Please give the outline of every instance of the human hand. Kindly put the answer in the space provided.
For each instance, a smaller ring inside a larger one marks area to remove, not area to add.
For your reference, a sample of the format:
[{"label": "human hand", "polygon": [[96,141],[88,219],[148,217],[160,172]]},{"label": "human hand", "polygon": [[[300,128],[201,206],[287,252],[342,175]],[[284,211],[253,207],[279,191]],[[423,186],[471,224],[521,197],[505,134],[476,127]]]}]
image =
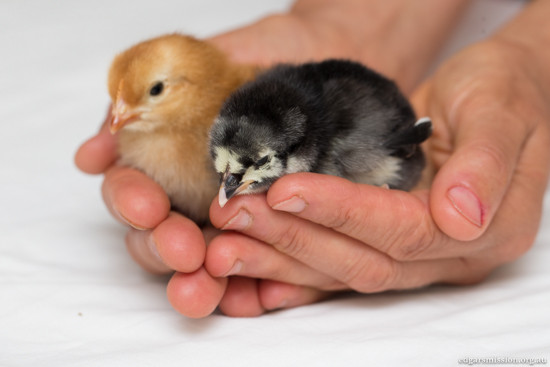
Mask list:
[{"label": "human hand", "polygon": [[[198,317],[210,314],[219,303],[224,291],[230,299],[234,293],[238,293],[236,286],[231,286],[229,291],[225,292],[226,278],[214,279],[207,274],[201,266],[204,260],[207,240],[201,231],[193,222],[174,212],[170,212],[170,204],[168,198],[159,185],[138,170],[116,165],[116,136],[110,135],[107,122],[111,119],[107,116],[105,123],[97,135],[90,139],[81,146],[75,157],[76,164],[82,171],[93,174],[104,173],[105,179],[102,188],[103,198],[107,207],[114,217],[129,226],[126,242],[127,247],[134,260],[145,269],[153,273],[175,273],[168,287],[168,295],[177,310],[183,314],[193,317]],[[258,60],[262,63],[270,57],[284,57],[285,53],[305,60],[310,57],[309,51],[291,49],[280,43],[279,38],[273,38],[267,30],[271,29],[274,35],[289,31],[300,35],[302,26],[293,16],[282,16],[269,17],[245,29],[235,31],[230,34],[215,37],[212,42],[229,52],[243,42],[251,46],[247,51],[233,50],[233,54],[243,63]],[[335,46],[334,54],[352,52],[344,48],[344,43],[338,42]],[[247,284],[253,284],[253,280],[232,279],[231,283],[238,284],[241,288]],[[278,51],[270,55],[265,54],[265,47],[274,52],[278,46]],[[306,36],[304,42],[313,42],[310,36]],[[311,52],[318,52],[319,41]],[[229,305],[228,313],[236,314]],[[249,39],[251,33],[257,39]],[[260,42],[261,47],[253,47]]]},{"label": "human hand", "polygon": [[[236,231],[223,234],[214,239],[207,251],[205,267],[212,276],[234,275],[275,280],[296,285],[296,291],[290,298],[280,300],[280,307],[300,305],[300,291],[310,295],[315,288],[317,298],[340,289],[367,293],[419,287],[435,283],[470,284],[482,280],[495,268],[517,258],[530,248],[537,232],[550,165],[550,117],[547,63],[528,48],[495,36],[496,38],[469,48],[449,60],[414,98],[420,115],[429,115],[434,123],[434,134],[425,148],[436,173],[429,190],[419,190],[408,193],[357,184],[335,177],[312,174],[297,174],[284,177],[273,184],[266,197],[262,195],[236,197],[222,209],[215,202],[211,208],[211,218],[215,226]],[[259,292],[251,288],[249,298]]]},{"label": "human hand", "polygon": [[[168,274],[176,271],[176,275],[184,276],[188,291],[196,301],[182,305],[182,312],[192,317],[199,317],[212,312],[217,306],[227,283],[227,279],[215,279],[207,275],[202,266],[205,257],[206,243],[215,234],[212,228],[200,229],[194,222],[175,212],[171,212],[169,200],[161,187],[143,173],[132,168],[116,165],[116,139],[109,131],[108,122],[110,119],[109,112],[99,132],[82,145],[75,156],[75,163],[82,171],[92,174],[104,173],[105,177],[102,187],[102,195],[107,208],[116,219],[129,227],[125,240],[129,252],[135,261],[146,270],[155,274]],[[179,287],[179,292],[185,292],[184,287]]]},{"label": "human hand", "polygon": [[[284,298],[289,306],[316,301],[326,295],[321,292],[275,281],[236,277],[216,279],[207,274],[202,265],[208,240],[214,235],[207,229],[207,236],[193,223],[179,214],[171,212],[167,196],[157,184],[139,171],[116,165],[116,141],[105,125],[100,132],[82,145],[75,156],[76,165],[84,172],[95,174],[105,173],[102,189],[104,201],[112,214],[123,223],[129,226],[126,242],[129,252],[142,267],[154,273],[175,273],[168,286],[168,297],[176,309],[184,315],[198,317],[208,315],[219,304],[223,312],[230,315],[254,315],[279,306]],[[402,30],[385,21],[381,25],[372,20],[366,23],[361,15],[360,23],[351,21],[351,17],[369,12],[359,12],[352,8],[339,8],[344,1],[326,3],[327,7],[306,0],[296,3],[292,12],[268,17],[252,25],[212,38],[212,42],[232,56],[235,61],[265,65],[280,61],[305,61],[330,57],[351,58],[362,61],[393,78],[405,89],[410,90],[415,81],[422,75],[439,46],[438,40],[446,33],[436,26],[437,30],[415,28],[424,32],[424,36],[414,37],[421,40],[422,53],[412,41],[406,43],[412,57],[405,58],[401,41]],[[465,2],[445,2],[448,11],[436,20],[449,29],[448,17],[455,17],[457,4]],[[393,20],[392,12],[399,7],[387,7],[386,15]],[[357,23],[371,27],[364,32],[357,31]],[[416,22],[424,26],[432,23],[428,20]],[[357,39],[357,35],[368,35],[367,39]],[[408,14],[407,8],[403,7],[400,14]],[[393,57],[398,48],[401,57]],[[381,33],[389,36],[382,42]],[[412,37],[413,32],[406,30],[406,35]],[[432,1],[437,6],[442,2]],[[432,43],[429,33],[435,38]],[[367,43],[369,52],[364,51]],[[434,6],[427,1],[426,6]],[[249,292],[258,289],[258,293]],[[377,16],[383,20],[387,17]]]}]

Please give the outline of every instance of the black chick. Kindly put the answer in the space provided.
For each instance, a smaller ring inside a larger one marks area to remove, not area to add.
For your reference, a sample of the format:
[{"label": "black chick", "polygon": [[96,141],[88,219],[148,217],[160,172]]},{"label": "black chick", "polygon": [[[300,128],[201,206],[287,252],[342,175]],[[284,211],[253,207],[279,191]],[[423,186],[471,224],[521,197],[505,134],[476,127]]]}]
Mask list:
[{"label": "black chick", "polygon": [[392,81],[358,63],[344,60],[328,60],[323,62],[298,65],[279,65],[260,75],[257,79],[242,86],[226,100],[210,132],[210,152],[221,179],[219,202],[222,207],[233,195],[266,191],[273,182],[285,174],[300,172],[315,172],[343,177],[355,182],[408,190],[415,186],[420,178],[426,161],[419,145],[430,136],[432,129],[430,118],[417,119],[412,107]]}]

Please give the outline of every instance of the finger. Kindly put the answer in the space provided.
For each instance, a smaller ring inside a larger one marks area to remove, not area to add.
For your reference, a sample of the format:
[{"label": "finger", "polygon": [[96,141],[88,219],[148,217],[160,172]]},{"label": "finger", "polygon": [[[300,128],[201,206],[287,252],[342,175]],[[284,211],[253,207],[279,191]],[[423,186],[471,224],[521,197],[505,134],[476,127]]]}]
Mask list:
[{"label": "finger", "polygon": [[451,129],[454,130],[453,153],[440,169],[433,181],[430,198],[430,206],[435,222],[450,237],[463,241],[469,241],[480,237],[489,226],[502,201],[504,195],[508,189],[512,176],[516,169],[517,162],[527,138],[531,133],[530,126],[508,112],[506,106],[493,102],[494,95],[489,100],[475,94],[476,99],[464,99],[449,112]]},{"label": "finger", "polygon": [[201,268],[192,273],[175,273],[167,285],[167,293],[168,299],[172,305],[179,313],[192,318],[201,318],[210,315],[216,308],[222,299],[227,285],[227,278],[214,278],[209,275],[204,268]]},{"label": "finger", "polygon": [[[398,261],[364,243],[331,229],[287,213],[275,211],[270,208],[262,195],[247,195],[233,199],[222,209],[215,202],[211,208],[211,218],[214,225],[233,229],[271,245],[276,249],[315,270],[339,281],[351,289],[364,293],[371,293],[394,289],[407,289],[425,286],[436,282],[469,283],[476,282],[483,278],[493,268],[485,267],[476,267],[476,263],[466,261],[460,257],[436,260]],[[371,228],[379,230],[378,224],[386,229],[381,231],[391,236],[386,238],[390,243],[396,225],[395,221],[371,221],[369,216],[369,223],[360,222],[362,227],[374,224]],[[304,174],[309,179],[301,182],[311,184],[321,190],[324,186],[318,186],[313,178],[332,180],[337,178],[328,176]],[[397,227],[408,226],[407,216],[402,216]],[[355,194],[354,205],[363,205]],[[398,238],[407,239],[406,232],[398,234]],[[389,248],[390,252],[403,253],[403,250]],[[373,188],[390,193],[394,190]],[[343,182],[339,182],[338,188],[342,189]],[[411,232],[408,237],[417,236]],[[410,196],[408,192],[400,194]],[[451,248],[459,247],[454,244]]]},{"label": "finger", "polygon": [[328,292],[313,288],[271,280],[260,280],[258,287],[259,299],[263,308],[267,310],[274,310],[284,308],[292,308],[315,303],[328,298],[334,294],[334,292]]},{"label": "finger", "polygon": [[205,234],[212,231],[211,229],[201,230],[194,222],[178,213],[172,211],[167,219],[162,222],[153,230],[138,230],[130,227],[126,237],[127,249],[135,261],[144,269],[154,274],[167,274],[176,271],[187,273],[194,272],[203,265],[206,251],[206,242],[209,235]]},{"label": "finger", "polygon": [[307,173],[284,176],[270,188],[267,197],[268,204],[274,209],[291,213],[296,216],[343,234],[356,240],[360,243],[368,245],[398,261],[444,258],[462,254],[470,248],[457,246],[437,228],[430,215],[426,191],[419,191],[412,193],[395,190],[389,190],[373,186],[356,184],[338,177]]},{"label": "finger", "polygon": [[265,201],[264,195],[246,195],[230,200],[222,209],[215,203],[211,206],[210,214],[212,222],[215,226],[239,231],[262,242],[269,244],[280,252],[296,259],[321,273],[326,274],[354,288],[354,278],[360,279],[364,288],[377,289],[385,286],[387,273],[393,268],[392,261],[385,255],[355,240],[317,224],[297,218],[289,214],[272,210]]},{"label": "finger", "polygon": [[171,212],[167,219],[161,222],[147,237],[151,254],[153,258],[159,258],[167,266],[172,269],[180,272],[189,273],[196,271],[201,267],[204,261],[206,250],[206,246],[205,239],[201,230],[194,222],[178,213]]},{"label": "finger", "polygon": [[109,109],[106,118],[98,134],[90,138],[80,146],[75,155],[75,163],[78,168],[85,173],[94,174],[102,173],[115,162],[117,155],[117,149],[116,138],[109,132],[109,124],[111,107]]},{"label": "finger", "polygon": [[535,241],[540,223],[550,168],[550,132],[543,122],[530,136],[517,165],[516,172],[501,205],[492,222],[493,231],[488,231],[488,236],[492,236],[497,245],[486,250],[485,262],[490,262],[498,265],[515,260],[526,252]]},{"label": "finger", "polygon": [[229,316],[238,317],[252,317],[261,315],[266,311],[260,303],[258,291],[258,279],[239,277],[232,277],[228,279],[227,288],[219,306],[221,312]]},{"label": "finger", "polygon": [[[247,195],[230,201],[223,209],[211,209],[211,217],[215,225],[224,220],[231,226],[232,220],[239,217],[245,209],[250,215],[245,224],[240,230],[247,235],[269,244],[279,251],[294,258],[305,265],[342,283],[348,288],[364,293],[371,293],[394,289],[407,289],[420,287],[439,282],[468,283],[476,282],[486,276],[491,267],[476,267],[477,263],[465,261],[462,257],[434,260],[398,261],[363,243],[330,229],[288,214],[271,210],[262,195]],[[388,228],[388,223],[380,223]],[[385,232],[390,233],[391,229]]]},{"label": "finger", "polygon": [[[459,274],[463,267],[460,258],[452,260],[400,262],[364,243],[331,229],[289,214],[272,210],[261,195],[247,195],[232,199],[223,209],[215,204],[211,207],[211,218],[214,225],[241,231],[242,233],[271,245],[279,251],[357,291],[369,293],[390,289],[410,288],[426,285]],[[387,223],[381,223],[386,229],[385,233],[392,233],[391,225],[396,223],[391,221]],[[402,217],[403,222],[408,218]]]},{"label": "finger", "polygon": [[237,275],[255,278],[268,279],[327,290],[342,289],[348,288],[343,284],[326,275],[315,270],[295,259],[256,239],[234,232],[225,232],[214,239],[208,248],[204,266],[213,277]]},{"label": "finger", "polygon": [[107,207],[114,217],[127,224],[137,229],[150,229],[155,227],[167,217],[170,211],[170,203],[168,198],[162,188],[156,183],[140,171],[126,167],[113,166],[106,172],[104,181],[102,187],[102,195]]},{"label": "finger", "polygon": [[137,230],[130,227],[125,238],[126,247],[132,258],[144,269],[153,274],[170,274],[173,270],[167,265],[164,262],[158,253],[155,245],[151,238],[151,230]]},{"label": "finger", "polygon": [[257,279],[244,277],[230,277],[228,281],[227,288],[219,306],[220,310],[226,315],[236,317],[250,317],[259,316],[269,310],[297,307],[321,301],[331,296],[334,292],[328,292],[322,291],[312,288],[270,280]]}]

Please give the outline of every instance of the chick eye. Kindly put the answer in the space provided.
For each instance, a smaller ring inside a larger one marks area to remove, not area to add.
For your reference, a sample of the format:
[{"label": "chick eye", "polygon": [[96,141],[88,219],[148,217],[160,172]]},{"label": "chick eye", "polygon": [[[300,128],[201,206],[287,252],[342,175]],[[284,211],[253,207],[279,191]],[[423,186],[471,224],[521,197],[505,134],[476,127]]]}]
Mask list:
[{"label": "chick eye", "polygon": [[152,96],[157,96],[161,94],[164,88],[164,84],[162,82],[158,82],[150,89],[149,94]]},{"label": "chick eye", "polygon": [[269,157],[267,156],[262,157],[261,159],[256,162],[256,166],[259,167],[263,166],[264,165],[268,162]]}]

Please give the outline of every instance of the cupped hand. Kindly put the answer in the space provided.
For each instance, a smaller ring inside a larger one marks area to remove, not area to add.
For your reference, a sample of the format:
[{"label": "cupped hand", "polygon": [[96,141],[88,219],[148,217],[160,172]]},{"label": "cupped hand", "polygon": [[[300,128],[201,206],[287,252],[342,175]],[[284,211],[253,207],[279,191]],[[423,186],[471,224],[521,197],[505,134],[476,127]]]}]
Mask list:
[{"label": "cupped hand", "polygon": [[470,284],[482,280],[496,267],[516,259],[529,249],[537,233],[550,166],[550,109],[549,72],[529,49],[505,40],[495,38],[467,49],[451,59],[419,90],[414,99],[419,115],[432,116],[435,131],[425,147],[434,175],[429,190],[419,190],[408,193],[352,183],[336,177],[306,173],[284,176],[272,186],[267,195],[254,195],[233,198],[222,210],[215,202],[211,208],[211,219],[215,226],[231,231],[216,237],[208,248],[205,267],[214,276],[234,275],[272,280],[296,285],[298,290],[289,299],[280,299],[280,306],[299,305],[299,293],[310,294],[312,289],[319,290],[317,297],[339,290],[352,290],[367,293],[420,287],[435,283]]},{"label": "cupped hand", "polygon": [[[98,133],[81,145],[75,156],[76,165],[84,172],[92,174],[104,173],[105,177],[102,187],[103,198],[107,207],[114,217],[128,226],[126,245],[134,260],[147,271],[160,274],[175,272],[168,286],[168,298],[179,313],[192,317],[208,316],[219,304],[223,312],[232,315],[251,315],[263,313],[266,305],[278,304],[280,299],[296,293],[300,303],[311,302],[320,298],[316,291],[306,292],[291,285],[274,282],[263,282],[259,289],[265,289],[261,299],[249,290],[258,290],[257,280],[232,277],[228,283],[226,278],[214,278],[207,273],[202,265],[204,261],[207,243],[215,234],[212,229],[201,229],[190,220],[175,212],[171,212],[168,198],[160,186],[140,171],[117,165],[116,137],[110,134],[107,124],[108,117]],[[283,60],[302,61],[318,58],[331,54],[343,57],[354,53],[353,46],[340,35],[340,29],[325,25],[323,34],[318,34],[312,29],[317,23],[303,21],[291,14],[269,16],[251,25],[213,38],[209,40],[228,53],[236,62],[268,64]],[[286,42],[289,38],[294,39],[292,47]],[[241,302],[243,296],[248,297],[246,302]]]},{"label": "cupped hand", "polygon": [[[170,211],[168,198],[158,185],[139,171],[116,165],[116,140],[104,126],[100,132],[82,145],[75,156],[76,165],[84,172],[95,174],[104,173],[105,178],[102,189],[105,203],[114,216],[129,227],[126,243],[131,255],[144,268],[155,273],[175,272],[168,286],[168,297],[178,312],[191,317],[208,316],[218,305],[225,314],[237,316],[257,315],[274,308],[296,306],[317,301],[331,294],[321,290],[319,284],[301,286],[291,281],[278,281],[278,277],[263,276],[259,269],[257,277],[214,277],[207,273],[203,265],[207,244],[214,235],[212,231],[199,228],[185,217]],[[392,78],[407,92],[411,90],[430,63],[466,3],[462,1],[439,2],[435,0],[423,2],[421,6],[432,9],[438,7],[440,16],[435,18],[406,1],[391,5],[386,2],[366,2],[344,1],[322,2],[303,0],[296,2],[289,13],[269,16],[249,26],[212,38],[212,42],[225,51],[237,62],[258,64],[264,66],[280,61],[295,62],[318,60],[331,57],[356,59]],[[242,247],[258,242],[249,237],[243,237]],[[287,260],[299,265],[299,261],[287,256]],[[366,21],[365,14],[377,14]],[[223,250],[217,245],[218,253]]]},{"label": "cupped hand", "polygon": [[129,228],[125,239],[128,250],[135,261],[146,270],[155,274],[168,274],[174,272],[169,290],[173,290],[169,295],[171,301],[180,312],[191,317],[201,317],[210,314],[218,305],[225,291],[227,280],[222,278],[216,279],[207,274],[203,267],[207,241],[215,234],[213,228],[200,228],[192,221],[178,213],[170,211],[170,202],[162,188],[147,176],[138,170],[116,164],[116,137],[111,135],[108,128],[109,114],[98,133],[83,144],[76,153],[75,163],[82,171],[92,174],[104,173],[104,181],[102,187],[102,196],[107,207],[113,216]]}]

